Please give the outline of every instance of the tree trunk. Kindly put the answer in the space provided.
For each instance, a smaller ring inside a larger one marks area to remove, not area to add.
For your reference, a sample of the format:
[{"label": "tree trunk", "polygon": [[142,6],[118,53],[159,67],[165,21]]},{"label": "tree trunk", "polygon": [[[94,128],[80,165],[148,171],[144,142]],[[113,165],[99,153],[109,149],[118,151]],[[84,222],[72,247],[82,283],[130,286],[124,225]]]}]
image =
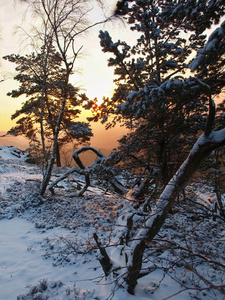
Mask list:
[{"label": "tree trunk", "polygon": [[128,268],[128,274],[125,280],[126,280],[128,287],[128,291],[130,294],[134,294],[134,290],[141,271],[143,255],[148,244],[152,241],[163,225],[169,211],[174,203],[179,190],[185,186],[190,178],[195,172],[201,162],[210,152],[219,147],[225,145],[225,129],[213,132],[207,136],[205,133],[201,136],[193,147],[187,159],[169,182],[160,197],[155,208],[152,212],[150,217],[147,220],[145,226],[137,235],[132,244],[131,248],[134,249],[130,264]]},{"label": "tree trunk", "polygon": [[47,170],[46,171],[43,178],[40,191],[40,194],[43,196],[45,192],[51,177],[53,167],[55,159],[57,149],[58,141],[58,136],[60,131],[60,127],[63,116],[67,98],[67,88],[69,76],[69,72],[67,69],[67,76],[65,80],[65,88],[64,95],[61,108],[60,113],[57,120],[56,125],[55,133],[53,139],[53,146],[51,155]]},{"label": "tree trunk", "polygon": [[61,167],[61,166],[60,151],[58,142],[57,141],[56,150],[56,163],[57,167]]}]

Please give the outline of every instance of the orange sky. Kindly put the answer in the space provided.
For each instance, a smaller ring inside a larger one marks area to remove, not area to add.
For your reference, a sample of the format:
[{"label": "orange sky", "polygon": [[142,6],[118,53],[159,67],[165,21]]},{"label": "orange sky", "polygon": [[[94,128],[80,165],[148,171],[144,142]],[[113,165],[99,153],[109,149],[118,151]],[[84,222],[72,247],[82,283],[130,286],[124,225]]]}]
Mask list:
[{"label": "orange sky", "polygon": [[[108,30],[114,41],[118,39],[129,41],[134,41],[135,37],[134,33],[126,29],[124,25],[118,20],[112,23],[108,23],[95,28],[84,38],[79,41],[78,49],[83,44],[83,53],[77,62],[76,69],[78,70],[72,78],[71,83],[81,88],[82,92],[85,92],[90,98],[106,96],[107,97],[111,95],[113,90],[113,69],[107,66],[107,55],[102,52],[99,42],[98,34],[99,30]],[[6,131],[16,124],[10,120],[11,116],[21,105],[25,98],[21,98],[14,99],[5,95],[14,89],[18,86],[17,82],[12,79],[15,74],[15,65],[1,59],[2,56],[14,53],[15,54],[19,53],[24,54],[24,44],[21,46],[21,35],[13,35],[15,25],[20,25],[23,18],[24,12],[27,6],[26,2],[20,2],[12,0],[0,0],[1,4],[0,17],[0,70],[0,81],[3,77],[5,82],[0,82],[0,131]],[[93,147],[111,149],[117,146],[117,141],[124,133],[124,129],[118,126],[114,129],[105,131],[104,126],[98,123],[93,123],[92,125],[94,136],[91,141]],[[106,3],[110,4],[108,8],[110,12],[116,4],[117,0],[105,0]],[[93,17],[99,20],[99,10],[93,11]]]},{"label": "orange sky", "polygon": [[[107,55],[102,52],[101,49],[98,36],[99,30],[107,30],[114,33],[115,39],[121,38],[125,40],[127,32],[121,22],[113,22],[113,24],[102,25],[95,28],[79,42],[78,48],[83,44],[83,51],[75,66],[78,71],[71,79],[71,83],[81,88],[81,91],[86,93],[88,97],[92,98],[96,97],[101,98],[105,96],[107,97],[111,95],[114,87],[113,80],[113,69],[107,67]],[[1,34],[0,45],[0,57],[14,53],[26,54],[26,49],[24,52],[24,45],[21,45],[21,37],[19,34],[13,35],[16,25],[20,25],[23,19],[24,13],[27,7],[27,3],[11,0],[5,1],[1,0],[0,21]],[[15,111],[21,107],[21,104],[26,98],[20,97],[16,99],[6,96],[7,93],[18,87],[18,83],[12,79],[15,74],[15,65],[0,58],[0,81],[3,77],[5,82],[0,82],[0,131],[8,131],[11,127],[15,125],[15,121],[11,121],[11,116]],[[100,124],[93,123],[92,127],[94,133],[94,137],[91,142],[93,146],[100,148],[113,148],[117,146],[117,141],[123,134],[123,130],[119,126],[112,130],[105,131],[104,126]],[[105,18],[99,16],[100,10],[96,9],[91,16],[97,20]],[[109,6],[107,11],[111,11],[117,1],[108,0]],[[26,23],[21,25],[26,28]]]}]

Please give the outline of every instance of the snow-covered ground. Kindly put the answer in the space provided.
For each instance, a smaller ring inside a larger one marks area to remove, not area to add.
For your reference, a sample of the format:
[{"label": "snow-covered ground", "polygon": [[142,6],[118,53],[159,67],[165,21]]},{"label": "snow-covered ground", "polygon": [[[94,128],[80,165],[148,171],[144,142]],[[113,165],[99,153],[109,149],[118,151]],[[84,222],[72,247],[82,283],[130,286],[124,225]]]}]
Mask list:
[{"label": "snow-covered ground", "polygon": [[[162,230],[146,253],[144,267],[152,267],[152,272],[138,281],[134,296],[127,293],[125,285],[122,279],[118,281],[110,274],[106,280],[97,257],[99,256],[93,236],[96,231],[101,241],[110,245],[107,250],[111,259],[121,267],[124,263],[120,255],[121,245],[115,246],[123,230],[124,216],[133,209],[129,201],[115,194],[106,191],[99,187],[91,188],[81,197],[68,197],[76,185],[76,174],[59,183],[54,195],[47,193],[44,199],[38,195],[38,189],[41,178],[41,169],[25,162],[26,154],[12,147],[0,147],[0,300],[28,300],[33,299],[40,300],[109,299],[117,300],[150,299],[156,300],[167,299],[225,299],[225,295],[218,290],[225,284],[225,232],[224,221],[218,218],[213,220],[210,207],[215,197],[209,189],[201,190],[196,195],[200,200],[198,210],[202,209],[200,213],[186,204],[177,207],[166,221]],[[65,168],[56,168],[53,178],[64,172]],[[198,252],[198,248],[204,249],[200,256],[193,253]],[[197,201],[193,197],[190,201]]]}]

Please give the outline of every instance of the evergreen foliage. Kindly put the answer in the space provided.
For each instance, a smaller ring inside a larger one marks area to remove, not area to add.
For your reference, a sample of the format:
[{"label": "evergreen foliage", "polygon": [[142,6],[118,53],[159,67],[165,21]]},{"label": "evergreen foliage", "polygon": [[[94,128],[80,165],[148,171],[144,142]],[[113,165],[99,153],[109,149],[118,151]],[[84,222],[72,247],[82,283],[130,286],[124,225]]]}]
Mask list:
[{"label": "evergreen foliage", "polygon": [[[51,146],[54,135],[55,135],[57,118],[61,109],[60,104],[61,104],[65,88],[64,79],[66,72],[62,67],[62,60],[59,53],[50,45],[46,50],[46,45],[41,48],[41,52],[36,54],[34,53],[23,56],[19,55],[8,55],[3,58],[16,64],[16,70],[18,73],[14,79],[18,81],[20,85],[18,89],[10,92],[6,95],[16,98],[25,95],[28,99],[23,103],[21,108],[12,115],[12,120],[17,119],[17,125],[8,132],[15,135],[24,135],[31,140],[36,140],[41,135],[43,141],[42,146],[45,163],[48,161],[47,149]],[[89,124],[84,122],[77,122],[76,120],[81,112],[79,107],[86,98],[85,95],[79,93],[79,89],[69,84],[66,87],[68,90],[67,95],[67,99],[64,111],[64,116],[61,123],[60,128],[61,133],[58,137],[56,159],[57,165],[60,166],[60,149],[65,143],[72,142],[75,138],[77,143],[84,143],[90,140],[92,133]]]},{"label": "evergreen foliage", "polygon": [[[205,30],[213,24],[217,24],[224,13],[224,6],[221,1],[171,1],[137,0],[124,3],[122,14],[137,38],[136,44],[132,46],[123,41],[113,42],[108,32],[100,31],[99,37],[103,52],[110,52],[113,56],[108,61],[108,65],[115,68],[115,80],[117,87],[112,99],[106,99],[101,106],[101,112],[99,116],[105,122],[109,121],[105,126],[109,128],[120,122],[131,131],[120,140],[119,152],[113,156],[127,161],[127,157],[134,155],[140,159],[145,166],[157,165],[160,170],[160,177],[166,184],[177,168],[187,155],[198,136],[204,129],[206,124],[209,99],[219,93],[224,83],[224,24],[215,32],[211,36],[206,44]],[[196,76],[191,76],[190,69],[196,72]],[[197,59],[193,60],[193,53],[198,53]],[[113,116],[113,120],[107,119],[109,115]],[[138,165],[138,160],[135,160],[135,169]],[[92,120],[97,120],[96,115]]]},{"label": "evergreen foliage", "polygon": [[[125,266],[124,279],[127,285],[127,289],[130,294],[135,294],[135,288],[140,278],[148,273],[142,274],[146,251],[158,234],[176,201],[179,193],[187,184],[204,159],[212,153],[216,154],[215,165],[220,166],[221,153],[217,150],[225,145],[224,110],[224,102],[219,107],[219,112],[216,116],[216,108],[213,98],[220,94],[225,85],[224,59],[225,55],[224,39],[225,35],[225,22],[220,22],[225,13],[225,3],[221,0],[201,0],[195,1],[173,0],[169,1],[161,0],[130,0],[121,2],[117,6],[117,14],[123,16],[130,25],[130,29],[138,35],[136,45],[132,46],[120,41],[113,42],[108,32],[101,31],[99,35],[103,52],[109,52],[114,56],[108,60],[108,65],[114,67],[115,71],[117,88],[112,99],[106,99],[101,107],[102,113],[97,115],[105,121],[109,120],[107,127],[111,127],[117,122],[122,122],[130,131],[121,141],[120,151],[113,154],[116,162],[120,161],[121,157],[130,156],[135,158],[135,166],[143,165],[150,175],[155,173],[152,168],[156,163],[165,187],[154,204],[153,195],[149,195],[144,204],[135,207],[136,211],[132,215],[127,212],[127,231],[135,230],[135,235],[124,243],[124,256]],[[220,214],[224,216],[224,210],[221,196],[220,179],[222,174],[220,170],[212,170],[215,177],[215,190],[217,197]],[[153,209],[147,214],[141,229],[133,227],[133,222],[151,201]],[[213,24],[218,26],[207,39],[207,29],[212,29]],[[176,173],[171,177],[173,166],[180,165]],[[186,154],[187,150],[189,154],[183,164],[179,164]],[[110,114],[114,116],[113,120],[107,119]],[[224,295],[224,289],[219,291]]]}]

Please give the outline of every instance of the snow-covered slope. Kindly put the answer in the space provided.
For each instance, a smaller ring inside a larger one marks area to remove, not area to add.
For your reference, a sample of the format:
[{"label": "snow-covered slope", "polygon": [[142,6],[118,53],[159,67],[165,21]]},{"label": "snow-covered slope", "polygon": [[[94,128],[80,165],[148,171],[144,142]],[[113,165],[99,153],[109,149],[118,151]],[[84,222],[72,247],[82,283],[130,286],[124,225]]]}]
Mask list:
[{"label": "snow-covered slope", "polygon": [[5,146],[0,146],[0,158],[4,159],[5,160],[14,160],[25,161],[27,159],[28,155],[28,153],[12,146],[9,147]]},{"label": "snow-covered slope", "polygon": [[[207,284],[207,280],[215,286],[223,286],[225,278],[223,265],[225,265],[225,252],[224,247],[225,233],[224,222],[213,220],[209,214],[208,219],[199,213],[200,218],[194,218],[192,209],[185,209],[186,204],[179,208],[169,217],[154,244],[150,246],[145,258],[144,267],[152,267],[152,273],[140,279],[135,291],[135,296],[128,294],[123,280],[117,281],[111,274],[106,280],[97,257],[98,251],[92,234],[96,232],[101,240],[109,245],[107,249],[111,259],[119,266],[124,265],[124,257],[120,254],[123,247],[117,243],[123,231],[127,214],[133,210],[131,203],[119,196],[105,191],[99,187],[90,188],[83,197],[67,197],[75,188],[77,179],[76,175],[72,175],[59,185],[55,190],[55,195],[47,193],[45,198],[40,197],[38,192],[41,178],[41,170],[36,166],[25,163],[26,153],[11,147],[1,147],[0,156],[0,300],[27,300],[34,299],[45,300],[100,299],[104,300],[109,299],[117,300],[150,299],[156,300],[167,299],[172,295],[171,299],[222,299],[223,295],[215,289],[203,289]],[[172,243],[197,251],[199,246],[205,249],[205,256],[214,254],[214,260],[208,262],[199,256],[192,256],[193,268],[206,280],[205,285],[200,278],[191,272],[185,265],[185,258],[189,264],[188,252],[174,246]],[[201,197],[201,205],[210,212],[210,203],[214,197],[209,189],[201,190],[197,198]],[[54,170],[53,179],[61,173],[65,172],[64,168],[58,168]],[[187,253],[187,258],[183,257],[183,253]],[[220,265],[214,263],[216,260]]]}]

